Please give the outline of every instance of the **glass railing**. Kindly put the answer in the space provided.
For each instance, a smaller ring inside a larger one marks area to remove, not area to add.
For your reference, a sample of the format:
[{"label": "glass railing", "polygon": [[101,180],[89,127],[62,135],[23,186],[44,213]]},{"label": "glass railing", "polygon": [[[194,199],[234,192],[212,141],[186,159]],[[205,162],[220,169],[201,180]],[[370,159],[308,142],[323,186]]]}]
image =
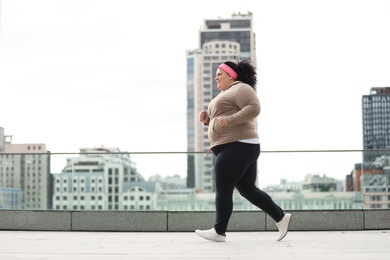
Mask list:
[{"label": "glass railing", "polygon": [[[101,149],[93,152],[67,153],[51,153],[47,152],[29,153],[0,153],[0,209],[19,210],[124,210],[177,211],[214,210],[214,180],[213,167],[214,155],[203,152],[194,153],[184,152],[149,152],[135,153],[117,152]],[[312,151],[262,151],[258,161],[258,186],[269,194],[284,210],[347,209],[388,209],[390,204],[390,158],[382,154],[390,154],[387,150],[376,151],[350,150],[314,150]],[[258,210],[235,191],[233,197],[235,210]],[[370,157],[375,158],[371,163],[362,163]]]}]

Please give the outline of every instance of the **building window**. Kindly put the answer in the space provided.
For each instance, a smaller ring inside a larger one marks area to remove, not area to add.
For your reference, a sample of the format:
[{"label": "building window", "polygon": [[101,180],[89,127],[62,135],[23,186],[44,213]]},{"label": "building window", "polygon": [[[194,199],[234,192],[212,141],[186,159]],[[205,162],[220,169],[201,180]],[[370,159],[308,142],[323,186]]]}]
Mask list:
[{"label": "building window", "polygon": [[378,209],[382,208],[381,205],[382,204],[374,204],[370,205],[370,208],[373,209]]},{"label": "building window", "polygon": [[382,196],[378,195],[371,195],[370,198],[371,201],[381,201],[382,200]]}]

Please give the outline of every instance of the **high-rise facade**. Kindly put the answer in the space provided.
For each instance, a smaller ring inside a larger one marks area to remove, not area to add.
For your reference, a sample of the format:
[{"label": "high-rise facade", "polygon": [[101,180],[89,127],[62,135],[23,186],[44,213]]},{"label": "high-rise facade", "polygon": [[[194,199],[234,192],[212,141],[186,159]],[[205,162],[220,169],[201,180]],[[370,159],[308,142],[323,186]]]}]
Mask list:
[{"label": "high-rise facade", "polygon": [[386,149],[390,149],[390,87],[372,87],[369,95],[364,95],[362,98],[363,141],[363,150],[378,150],[376,151],[365,151],[363,154],[363,163],[372,163],[379,157],[383,155],[390,155],[389,151],[383,151]]},{"label": "high-rise facade", "polygon": [[255,34],[253,30],[253,18],[252,13],[243,14],[239,13],[237,14],[232,14],[231,18],[226,18],[206,19],[202,27],[199,32],[199,44],[198,49],[187,51],[187,151],[194,154],[188,155],[187,162],[187,188],[194,188],[199,192],[211,192],[215,191],[214,182],[214,176],[212,167],[213,163],[213,157],[209,156],[205,157],[204,152],[209,150],[210,144],[207,134],[207,129],[203,124],[199,123],[198,116],[200,111],[207,109],[209,103],[219,92],[215,79],[215,73],[219,65],[227,60],[234,61],[238,59],[249,59],[256,67],[256,47]]},{"label": "high-rise facade", "polygon": [[12,144],[12,135],[4,135],[4,128],[0,127],[0,208],[13,209],[29,209],[33,210],[44,209],[51,209],[52,205],[52,176],[50,172],[50,152],[46,150],[46,145],[42,143]]},{"label": "high-rise facade", "polygon": [[365,208],[390,208],[390,151],[390,87],[373,87],[370,91],[370,95],[363,95],[362,100],[363,140],[363,163],[361,168],[360,187],[363,193]]}]

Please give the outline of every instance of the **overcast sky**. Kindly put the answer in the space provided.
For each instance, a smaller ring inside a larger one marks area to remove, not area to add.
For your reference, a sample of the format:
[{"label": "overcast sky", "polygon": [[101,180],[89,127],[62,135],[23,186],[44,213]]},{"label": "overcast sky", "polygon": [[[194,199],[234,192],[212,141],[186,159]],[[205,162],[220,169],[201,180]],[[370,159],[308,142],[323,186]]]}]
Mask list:
[{"label": "overcast sky", "polygon": [[[362,149],[361,96],[369,94],[371,87],[390,86],[390,0],[331,0],[205,1],[144,1],[138,2],[123,0],[0,0],[0,125],[7,135],[13,135],[13,143],[45,143],[50,152],[78,152],[80,147],[117,147],[122,151],[137,152],[186,151],[186,51],[198,48],[198,32],[205,19],[221,17],[230,18],[233,12],[253,12],[259,75],[258,94],[263,108],[258,122],[263,151],[286,150]],[[359,154],[334,154],[324,162],[318,154],[300,155],[293,160],[314,161],[317,166],[300,169],[301,179],[304,173],[325,173],[331,176],[343,178],[353,167]],[[262,183],[275,183],[282,177],[289,178],[285,169],[271,159],[292,158],[292,154],[264,154],[260,156],[261,167],[279,168],[263,178]],[[317,169],[319,160],[326,164],[343,164],[330,162],[336,157],[345,163],[335,172]],[[171,167],[165,174],[182,173],[182,168]],[[292,163],[289,168],[297,168],[298,164]]]}]

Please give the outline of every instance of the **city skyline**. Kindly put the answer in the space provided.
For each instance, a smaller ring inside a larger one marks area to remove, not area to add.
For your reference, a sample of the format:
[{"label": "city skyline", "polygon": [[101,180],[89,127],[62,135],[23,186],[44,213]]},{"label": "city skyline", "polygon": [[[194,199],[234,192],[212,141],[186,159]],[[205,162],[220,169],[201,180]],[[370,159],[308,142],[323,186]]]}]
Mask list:
[{"label": "city skyline", "polygon": [[[257,44],[257,60],[259,71],[259,96],[262,106],[259,122],[262,149],[266,151],[292,150],[363,149],[361,98],[369,93],[371,87],[390,87],[390,49],[390,37],[387,33],[390,22],[387,12],[390,7],[389,1],[260,1],[254,6],[252,1],[242,1],[237,8],[237,1],[225,1],[223,8],[217,3],[201,1],[188,13],[186,3],[175,3],[175,11],[160,12],[167,2],[147,1],[154,8],[137,9],[128,1],[85,1],[0,1],[0,84],[2,91],[0,106],[0,116],[6,135],[13,135],[13,143],[44,142],[50,152],[78,152],[81,147],[117,147],[123,151],[135,152],[186,151],[186,125],[185,52],[198,47],[198,32],[205,18],[230,17],[233,12],[253,12]],[[359,156],[346,156],[342,170],[332,175],[325,167],[326,175],[342,179],[359,161]],[[282,169],[271,176],[263,176],[261,184],[273,183],[287,173]],[[274,159],[262,154],[259,162],[268,170]],[[305,154],[302,160],[309,161]],[[313,168],[301,169],[308,172]]]}]

